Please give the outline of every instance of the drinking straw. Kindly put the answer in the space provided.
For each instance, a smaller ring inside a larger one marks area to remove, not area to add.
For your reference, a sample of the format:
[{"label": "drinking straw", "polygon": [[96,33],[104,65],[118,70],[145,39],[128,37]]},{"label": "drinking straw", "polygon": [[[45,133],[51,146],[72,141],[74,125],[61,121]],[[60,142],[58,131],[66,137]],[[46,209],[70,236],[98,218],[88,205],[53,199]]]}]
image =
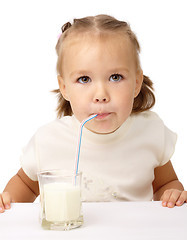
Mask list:
[{"label": "drinking straw", "polygon": [[80,153],[81,141],[82,137],[82,133],[83,127],[85,124],[86,123],[91,120],[97,116],[97,114],[93,114],[95,115],[92,115],[88,118],[82,121],[80,125],[79,132],[78,140],[77,149],[76,157],[75,166],[75,175],[77,175],[78,171],[79,161]]}]

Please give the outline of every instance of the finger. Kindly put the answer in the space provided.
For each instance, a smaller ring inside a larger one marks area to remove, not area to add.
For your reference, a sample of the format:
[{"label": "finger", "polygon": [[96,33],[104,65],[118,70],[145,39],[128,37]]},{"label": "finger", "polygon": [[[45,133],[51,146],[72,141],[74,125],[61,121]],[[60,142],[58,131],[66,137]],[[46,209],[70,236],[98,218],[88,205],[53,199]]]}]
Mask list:
[{"label": "finger", "polygon": [[163,194],[161,198],[162,202],[162,204],[165,208],[167,206],[169,199],[172,193],[172,190],[166,190]]},{"label": "finger", "polygon": [[6,209],[10,209],[11,205],[11,198],[8,192],[3,192],[2,195],[2,201],[5,208]]},{"label": "finger", "polygon": [[187,202],[187,191],[183,191],[179,197],[176,203],[177,206],[182,206],[180,205],[184,204],[184,202]]},{"label": "finger", "polygon": [[4,206],[2,200],[2,195],[0,193],[0,213],[3,213],[4,211]]},{"label": "finger", "polygon": [[167,207],[172,208],[174,207],[180,196],[182,192],[178,190],[173,190],[168,201],[167,206]]}]

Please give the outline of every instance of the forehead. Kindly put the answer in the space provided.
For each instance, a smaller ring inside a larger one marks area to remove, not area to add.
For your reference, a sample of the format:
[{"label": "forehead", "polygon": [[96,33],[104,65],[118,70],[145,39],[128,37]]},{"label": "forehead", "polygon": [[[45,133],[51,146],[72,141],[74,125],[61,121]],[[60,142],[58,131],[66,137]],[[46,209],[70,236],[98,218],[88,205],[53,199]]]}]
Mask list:
[{"label": "forehead", "polygon": [[89,48],[101,45],[103,48],[104,46],[109,47],[109,51],[112,48],[120,49],[123,48],[127,48],[132,50],[133,48],[132,44],[128,36],[124,34],[120,33],[107,32],[87,31],[89,32],[81,33],[72,33],[65,39],[64,40],[64,51],[73,50],[75,51],[78,47],[80,51],[82,46],[83,47],[87,47]]},{"label": "forehead", "polygon": [[68,63],[72,64],[83,60],[83,58],[91,61],[94,60],[100,60],[107,57],[109,59],[116,61],[123,61],[127,64],[135,64],[135,58],[134,49],[130,40],[127,36],[117,33],[92,33],[88,32],[83,34],[73,34],[66,39],[65,38],[64,45],[62,54],[63,56],[62,65],[67,65]]}]

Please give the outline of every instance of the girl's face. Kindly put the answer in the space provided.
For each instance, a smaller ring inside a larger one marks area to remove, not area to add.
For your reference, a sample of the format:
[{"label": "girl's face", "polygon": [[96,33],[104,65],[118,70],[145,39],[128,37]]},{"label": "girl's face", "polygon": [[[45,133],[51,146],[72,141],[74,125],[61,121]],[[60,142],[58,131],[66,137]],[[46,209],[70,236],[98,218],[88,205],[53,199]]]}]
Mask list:
[{"label": "girl's face", "polygon": [[131,113],[134,99],[140,91],[143,78],[143,75],[141,71],[137,72],[133,48],[129,40],[121,36],[112,34],[104,38],[92,35],[75,37],[71,40],[67,40],[63,53],[62,76],[58,77],[61,92],[64,98],[70,102],[74,114],[80,122],[87,118],[94,113],[99,115],[84,126],[95,133],[105,134],[113,132],[119,128],[129,116]]}]

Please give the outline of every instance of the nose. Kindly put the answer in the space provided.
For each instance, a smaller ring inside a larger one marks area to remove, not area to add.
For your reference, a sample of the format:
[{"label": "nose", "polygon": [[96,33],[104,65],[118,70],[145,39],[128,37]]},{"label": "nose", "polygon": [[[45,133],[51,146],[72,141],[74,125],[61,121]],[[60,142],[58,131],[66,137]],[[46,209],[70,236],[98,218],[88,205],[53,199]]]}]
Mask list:
[{"label": "nose", "polygon": [[105,86],[101,85],[99,86],[97,86],[96,90],[95,88],[95,93],[93,101],[95,102],[93,103],[105,103],[109,102],[110,99],[109,96],[108,92]]},{"label": "nose", "polygon": [[105,98],[98,98],[100,97],[94,99],[96,100],[93,102],[107,102],[107,99]]}]

